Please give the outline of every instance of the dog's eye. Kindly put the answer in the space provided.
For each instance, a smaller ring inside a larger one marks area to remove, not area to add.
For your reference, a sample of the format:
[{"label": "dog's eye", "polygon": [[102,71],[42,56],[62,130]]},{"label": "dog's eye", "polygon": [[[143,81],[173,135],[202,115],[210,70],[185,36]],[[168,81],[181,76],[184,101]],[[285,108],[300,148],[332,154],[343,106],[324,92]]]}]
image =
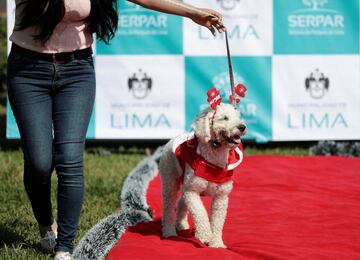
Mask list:
[{"label": "dog's eye", "polygon": [[223,117],[224,120],[228,120],[229,118],[226,116]]}]

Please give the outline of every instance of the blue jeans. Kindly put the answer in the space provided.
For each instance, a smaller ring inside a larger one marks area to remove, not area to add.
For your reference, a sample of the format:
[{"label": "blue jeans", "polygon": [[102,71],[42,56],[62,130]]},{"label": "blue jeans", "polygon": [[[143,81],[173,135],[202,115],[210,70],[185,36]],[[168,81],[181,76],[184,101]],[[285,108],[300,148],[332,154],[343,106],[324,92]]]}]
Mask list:
[{"label": "blue jeans", "polygon": [[59,64],[41,60],[37,60],[12,51],[8,58],[8,93],[10,104],[15,116],[20,132],[24,158],[24,182],[26,191],[31,203],[34,215],[39,224],[49,227],[54,221],[50,196],[51,182],[51,174],[55,168],[58,179],[58,192],[57,196],[58,208],[58,236],[55,250],[72,252],[75,235],[79,220],[83,197],[84,184],[83,175],[83,153],[85,138],[93,107],[95,95],[95,77],[92,57],[73,61],[63,64]]}]

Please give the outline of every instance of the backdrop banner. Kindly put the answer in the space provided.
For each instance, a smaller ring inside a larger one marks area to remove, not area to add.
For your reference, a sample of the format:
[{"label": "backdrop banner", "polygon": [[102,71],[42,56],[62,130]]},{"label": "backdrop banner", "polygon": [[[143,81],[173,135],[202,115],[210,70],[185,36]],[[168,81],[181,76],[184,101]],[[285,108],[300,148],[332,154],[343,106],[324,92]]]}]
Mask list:
[{"label": "backdrop banner", "polygon": [[[184,2],[197,6],[215,9],[221,13],[228,31],[235,79],[235,83],[241,83],[247,86],[248,90],[238,106],[248,126],[248,132],[244,138],[258,142],[278,141],[335,140],[360,140],[360,79],[359,0],[290,0],[186,0]],[[93,139],[135,140],[140,139],[169,139],[185,131],[190,131],[193,120],[200,110],[208,105],[206,91],[215,85],[220,91],[224,102],[229,102],[230,87],[224,34],[214,36],[206,29],[188,19],[149,10],[124,0],[119,0],[118,4],[119,10],[119,28],[110,46],[98,41],[93,44],[97,85],[96,101],[87,137]],[[7,139],[19,138],[19,133],[11,110],[8,105],[7,124]],[[8,0],[8,35],[10,35],[14,24],[14,0]]]}]

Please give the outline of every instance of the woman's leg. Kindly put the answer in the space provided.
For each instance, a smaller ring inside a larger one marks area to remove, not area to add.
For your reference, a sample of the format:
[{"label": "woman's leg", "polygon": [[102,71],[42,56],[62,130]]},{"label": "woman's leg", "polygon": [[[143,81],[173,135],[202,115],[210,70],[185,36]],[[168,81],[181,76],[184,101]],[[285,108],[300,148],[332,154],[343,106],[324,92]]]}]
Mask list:
[{"label": "woman's leg", "polygon": [[53,222],[52,209],[50,195],[52,164],[52,103],[50,89],[50,85],[52,77],[52,63],[33,61],[15,53],[11,53],[8,60],[8,93],[10,104],[14,113],[20,132],[24,157],[24,182],[26,191],[31,203],[34,215],[39,224],[45,226],[50,226]]},{"label": "woman's leg", "polygon": [[83,174],[83,151],[86,134],[93,107],[95,95],[95,78],[92,59],[75,61],[65,64],[55,64],[57,74],[56,76],[57,80],[54,85],[53,112],[54,140],[54,163],[58,178],[58,237],[55,251],[59,251],[72,252],[73,248],[72,242],[74,239],[79,220],[80,212],[83,200],[83,191],[84,187]]}]

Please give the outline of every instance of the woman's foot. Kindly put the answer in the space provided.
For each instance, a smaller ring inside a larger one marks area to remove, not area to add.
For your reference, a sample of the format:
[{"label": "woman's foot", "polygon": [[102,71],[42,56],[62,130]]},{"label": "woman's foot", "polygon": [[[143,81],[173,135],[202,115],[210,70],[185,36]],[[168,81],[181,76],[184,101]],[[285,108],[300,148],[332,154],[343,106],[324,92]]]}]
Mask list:
[{"label": "woman's foot", "polygon": [[39,224],[40,236],[41,236],[40,243],[41,247],[47,251],[52,252],[54,252],[55,244],[56,246],[57,230],[57,224],[54,220],[54,223],[50,226],[44,226]]},{"label": "woman's foot", "polygon": [[55,255],[54,260],[71,260],[73,259],[71,254],[68,252],[59,251],[55,253]]}]

